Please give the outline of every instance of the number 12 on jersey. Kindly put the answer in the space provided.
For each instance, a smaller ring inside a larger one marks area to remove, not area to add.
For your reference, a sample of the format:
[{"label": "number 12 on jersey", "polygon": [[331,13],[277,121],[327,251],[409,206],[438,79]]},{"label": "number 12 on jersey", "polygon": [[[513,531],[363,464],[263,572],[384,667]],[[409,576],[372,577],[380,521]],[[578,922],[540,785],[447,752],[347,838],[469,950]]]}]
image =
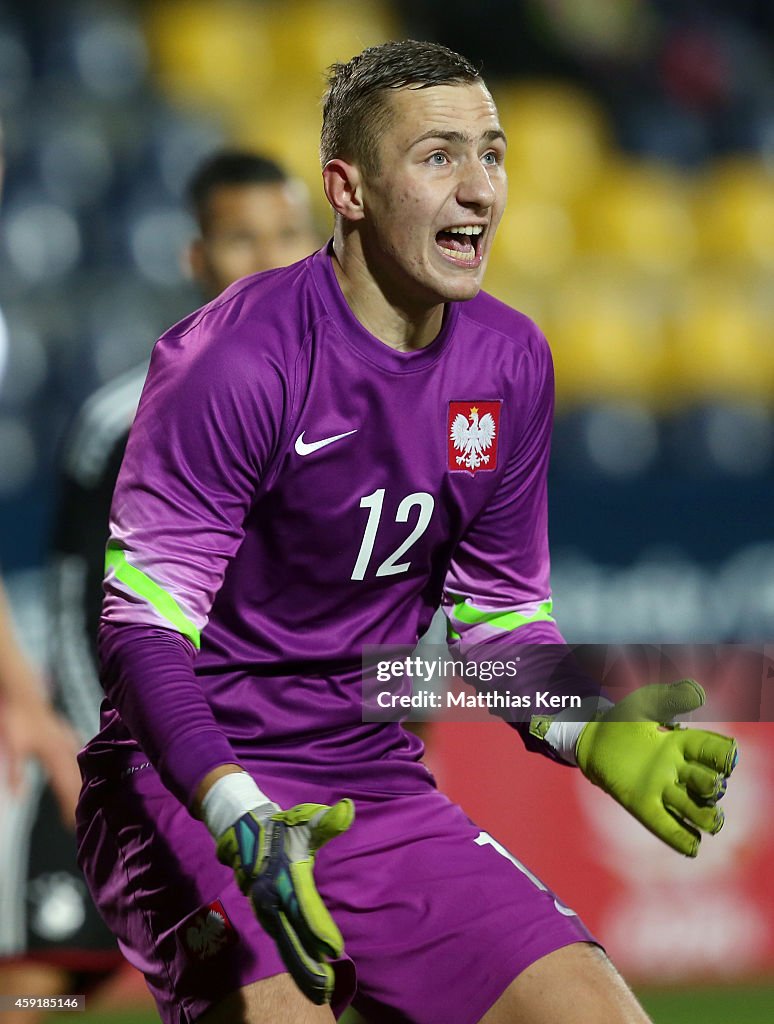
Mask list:
[{"label": "number 12 on jersey", "polygon": [[[397,509],[394,522],[408,523],[413,508],[417,506],[419,510],[416,523],[409,534],[388,558],[383,561],[376,571],[375,577],[394,575],[407,572],[410,566],[410,561],[398,562],[426,530],[430,522],[434,508],[434,497],[426,492],[415,492],[404,497]],[[385,489],[381,488],[360,499],[360,508],[368,508],[368,517],[359,551],[351,577],[352,580],[363,580],[367,573],[380,524],[384,503]]]}]

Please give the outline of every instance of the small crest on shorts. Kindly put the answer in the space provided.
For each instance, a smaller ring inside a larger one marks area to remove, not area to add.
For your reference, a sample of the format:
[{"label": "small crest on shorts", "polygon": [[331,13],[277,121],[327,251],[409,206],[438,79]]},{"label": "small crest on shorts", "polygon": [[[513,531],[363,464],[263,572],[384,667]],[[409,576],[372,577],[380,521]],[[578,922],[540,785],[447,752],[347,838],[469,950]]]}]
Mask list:
[{"label": "small crest on shorts", "polygon": [[236,931],[228,918],[220,900],[216,900],[198,911],[186,924],[182,933],[183,943],[189,955],[196,960],[207,960],[219,953],[224,948],[236,942]]},{"label": "small crest on shorts", "polygon": [[447,428],[448,454],[448,467],[450,471],[475,473],[481,471],[489,471],[497,468],[497,456],[499,433],[501,402],[497,401],[450,401]]}]

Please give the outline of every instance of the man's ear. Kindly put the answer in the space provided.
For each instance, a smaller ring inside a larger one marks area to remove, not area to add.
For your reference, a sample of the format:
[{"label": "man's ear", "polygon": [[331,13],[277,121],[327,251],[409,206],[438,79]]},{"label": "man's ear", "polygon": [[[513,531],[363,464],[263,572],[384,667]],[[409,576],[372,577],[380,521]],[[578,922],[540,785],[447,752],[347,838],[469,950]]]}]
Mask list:
[{"label": "man's ear", "polygon": [[323,169],[323,180],[325,193],[328,200],[335,213],[346,220],[354,222],[364,218],[362,175],[357,166],[340,159],[333,159],[327,163]]},{"label": "man's ear", "polygon": [[200,237],[196,237],[190,243],[186,252],[187,260],[187,269],[194,280],[198,283],[206,281],[208,277],[206,257],[204,252],[203,241]]}]

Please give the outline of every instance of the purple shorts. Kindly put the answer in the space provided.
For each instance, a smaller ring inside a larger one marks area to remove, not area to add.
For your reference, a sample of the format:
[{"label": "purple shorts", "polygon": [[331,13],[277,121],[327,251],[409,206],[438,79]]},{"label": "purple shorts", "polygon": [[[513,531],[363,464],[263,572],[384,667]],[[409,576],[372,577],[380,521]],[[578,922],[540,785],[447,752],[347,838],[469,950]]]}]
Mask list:
[{"label": "purple shorts", "polygon": [[[578,941],[595,941],[574,913],[561,905],[546,887],[434,787],[431,775],[418,784],[415,764],[405,787],[399,785],[400,767],[391,766],[390,792],[379,791],[361,774],[359,787],[353,777],[331,789],[300,768],[294,777],[271,778],[263,766],[251,766],[262,789],[280,805],[288,807],[304,801],[332,803],[346,794],[356,801],[356,819],[351,829],[319,851],[315,871],[318,888],[345,938],[347,956],[334,964],[337,979],[333,1007],[338,1016],[350,1001],[370,1020],[424,1024],[475,1024],[523,969],[549,952]],[[79,859],[94,899],[129,961],[144,973],[165,1024],[193,1022],[232,990],[284,971],[271,939],[261,929],[229,870],[217,862],[211,836],[165,789],[152,767],[143,767],[119,780],[90,779],[79,804]]]}]

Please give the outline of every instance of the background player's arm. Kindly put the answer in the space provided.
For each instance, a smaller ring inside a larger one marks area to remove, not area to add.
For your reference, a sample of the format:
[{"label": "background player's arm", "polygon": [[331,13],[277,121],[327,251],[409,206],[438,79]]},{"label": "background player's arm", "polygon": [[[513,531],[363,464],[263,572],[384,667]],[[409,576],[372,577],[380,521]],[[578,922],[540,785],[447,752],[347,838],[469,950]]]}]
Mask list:
[{"label": "background player's arm", "polygon": [[8,764],[8,777],[12,790],[17,791],[22,783],[25,760],[35,758],[40,762],[50,780],[58,801],[63,820],[69,825],[73,823],[75,805],[80,788],[80,777],[75,759],[78,747],[76,737],[64,719],[55,713],[46,695],[42,679],[29,661],[18,643],[5,590],[0,580],[0,722],[3,745]]}]

